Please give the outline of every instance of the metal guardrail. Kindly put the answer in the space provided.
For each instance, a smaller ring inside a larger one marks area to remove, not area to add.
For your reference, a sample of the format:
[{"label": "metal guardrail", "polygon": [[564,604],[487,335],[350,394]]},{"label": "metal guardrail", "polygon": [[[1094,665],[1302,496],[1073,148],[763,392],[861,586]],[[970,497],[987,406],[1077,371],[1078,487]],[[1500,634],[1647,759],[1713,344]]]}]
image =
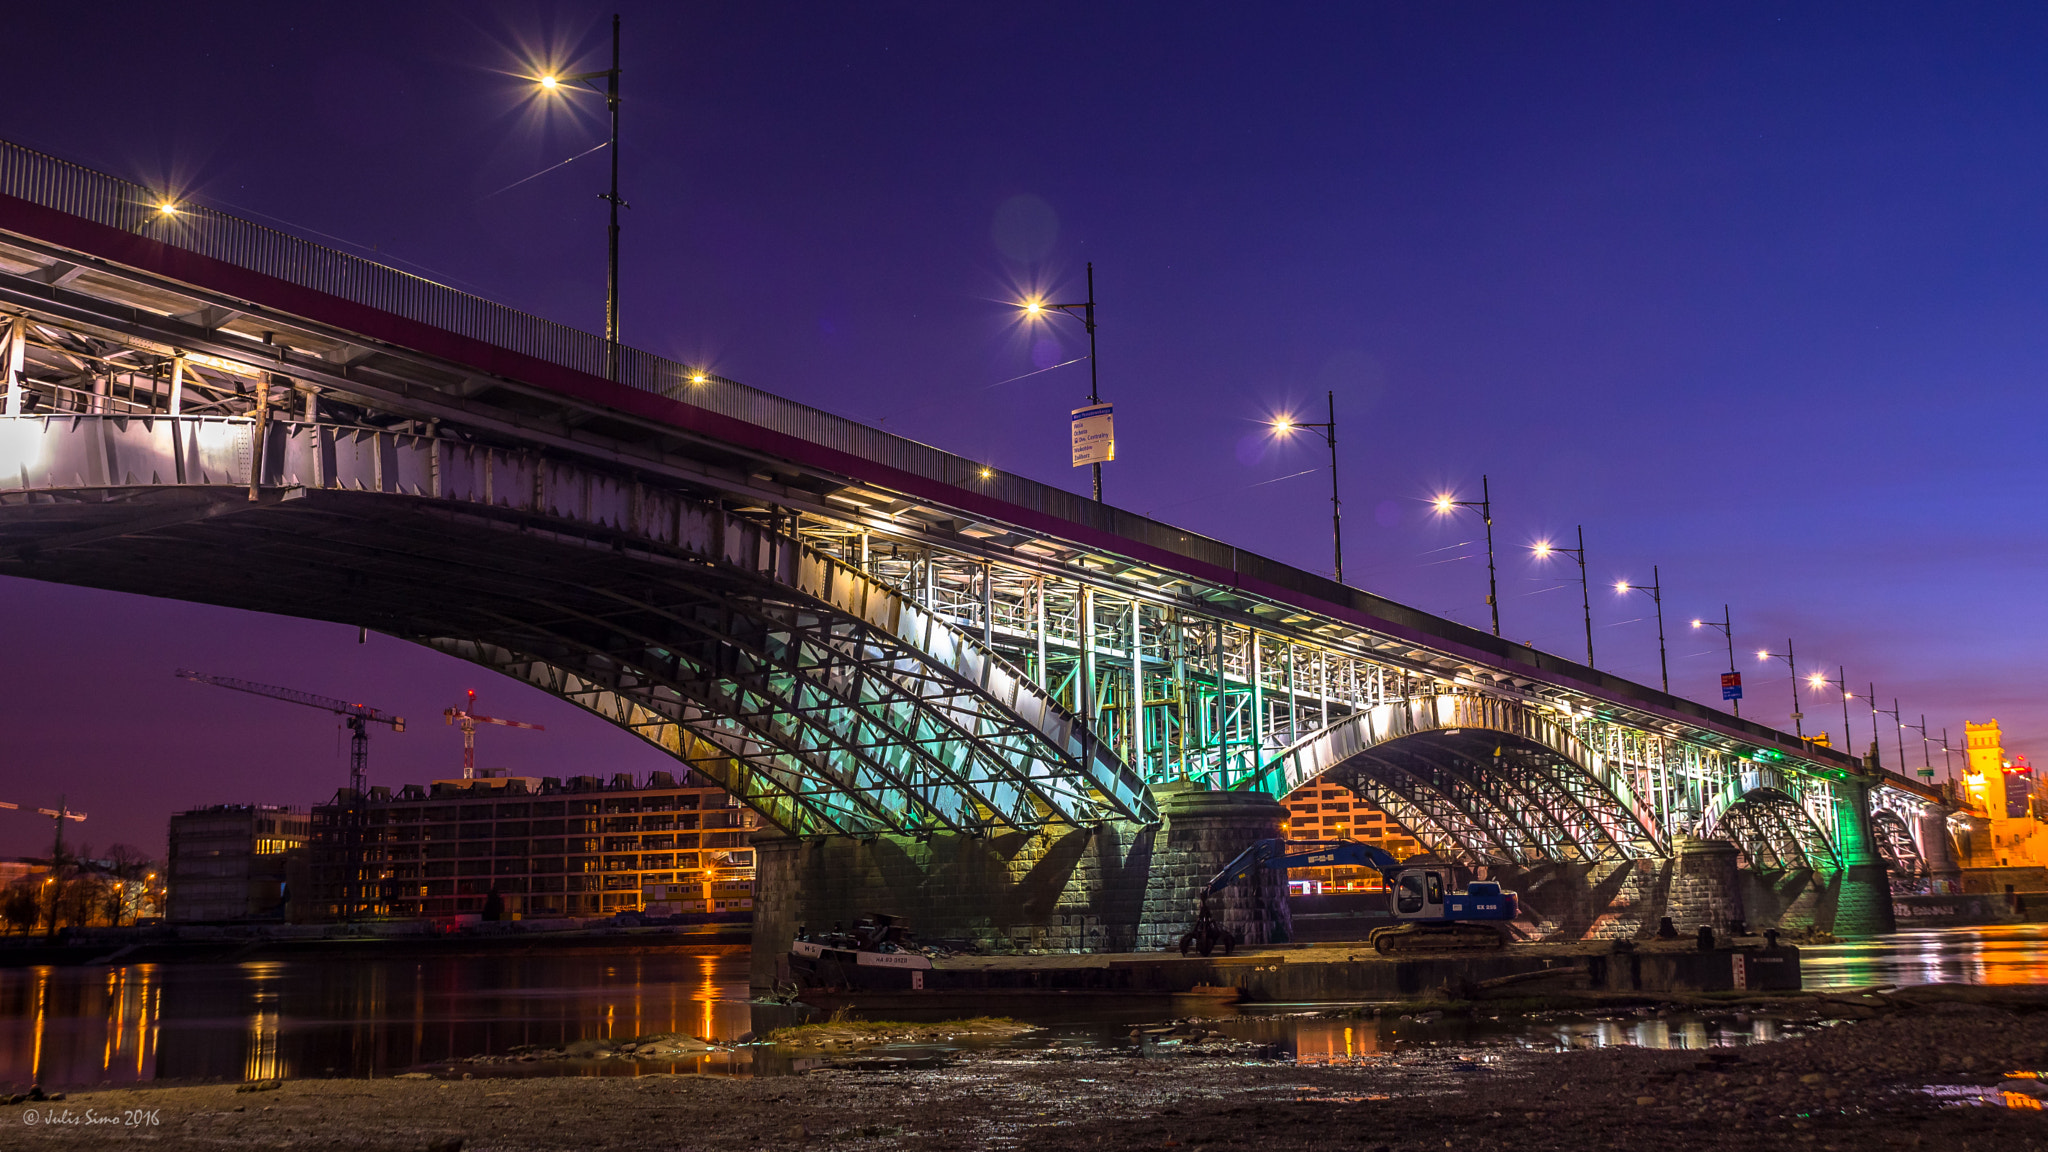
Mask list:
[{"label": "metal guardrail", "polygon": [[[180,202],[173,214],[158,211],[166,196],[141,185],[0,140],[0,193],[142,236],[239,267],[564,367],[658,394],[863,458],[1078,522],[1106,526],[1091,500],[1005,473],[982,479],[981,464],[623,344],[611,349],[604,338],[194,203]],[[1190,534],[1119,512],[1119,530],[1142,539],[1155,534],[1176,541],[1175,551],[1193,555],[1181,541]],[[1227,545],[1203,539],[1208,551],[1233,552]]]}]

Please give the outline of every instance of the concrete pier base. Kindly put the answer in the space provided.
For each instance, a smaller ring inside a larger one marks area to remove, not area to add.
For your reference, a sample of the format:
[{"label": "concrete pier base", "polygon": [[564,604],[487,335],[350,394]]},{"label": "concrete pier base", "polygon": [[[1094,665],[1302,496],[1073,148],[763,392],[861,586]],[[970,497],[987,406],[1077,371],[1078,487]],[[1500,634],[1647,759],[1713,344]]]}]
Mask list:
[{"label": "concrete pier base", "polygon": [[1681,835],[1674,838],[1675,862],[1666,913],[1681,934],[1691,934],[1703,925],[1725,933],[1732,922],[1746,918],[1738,869],[1738,847],[1727,840],[1703,840]]},{"label": "concrete pier base", "polygon": [[[1253,842],[1279,837],[1286,810],[1283,804],[1260,793],[1190,792],[1170,793],[1161,799],[1163,846],[1155,852],[1137,934],[1139,951],[1174,947],[1193,923],[1201,887]],[[1288,942],[1292,934],[1288,910],[1286,873],[1264,868],[1209,900],[1209,908],[1216,921],[1246,945]]]},{"label": "concrete pier base", "polygon": [[941,833],[925,839],[904,836],[795,838],[759,833],[754,840],[757,862],[752,980],[756,988],[770,985],[799,924],[823,931],[880,912],[906,919],[920,940],[964,940],[992,954],[1038,950],[1099,952],[1133,950],[1158,829],[1111,821],[1091,829],[1064,827],[986,837]]}]

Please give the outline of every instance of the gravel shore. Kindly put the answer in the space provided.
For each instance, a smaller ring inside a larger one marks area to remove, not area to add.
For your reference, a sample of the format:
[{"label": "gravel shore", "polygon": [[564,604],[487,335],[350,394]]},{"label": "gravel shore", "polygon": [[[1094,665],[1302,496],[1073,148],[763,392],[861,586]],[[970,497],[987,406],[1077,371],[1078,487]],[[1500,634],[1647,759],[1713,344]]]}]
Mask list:
[{"label": "gravel shore", "polygon": [[1100,1048],[968,1051],[943,1067],[881,1071],[834,1069],[763,1079],[681,1076],[345,1080],[297,1080],[261,1092],[224,1084],[71,1092],[64,1101],[16,1103],[0,1110],[0,1149],[87,1149],[131,1142],[161,1149],[367,1149],[418,1152],[579,1149],[1235,1149],[1274,1150],[1569,1149],[2023,1149],[2048,1147],[2048,1113],[2035,1106],[2043,1080],[2006,1080],[2005,1072],[2048,1070],[2048,1004],[2023,992],[1930,990],[1895,997],[1799,1039],[1750,1047],[1677,1052],[1622,1048],[1554,1053],[1505,1048],[1421,1050],[1330,1066],[1296,1066],[1198,1044],[1180,1056],[1147,1058]]}]

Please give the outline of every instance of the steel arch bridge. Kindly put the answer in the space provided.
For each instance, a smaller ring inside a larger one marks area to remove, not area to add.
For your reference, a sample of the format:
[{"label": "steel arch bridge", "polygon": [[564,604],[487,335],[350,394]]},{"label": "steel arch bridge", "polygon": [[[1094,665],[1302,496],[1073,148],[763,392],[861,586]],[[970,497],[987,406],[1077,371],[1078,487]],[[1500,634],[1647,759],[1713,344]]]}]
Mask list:
[{"label": "steel arch bridge", "polygon": [[0,142],[0,324],[7,403],[0,420],[0,573],[365,625],[501,671],[602,715],[718,781],[784,831],[801,834],[968,833],[1156,817],[1150,786],[1170,780],[1277,793],[1326,773],[1381,803],[1439,853],[1476,862],[1605,860],[1664,854],[1677,833],[1756,824],[1718,800],[1760,767],[1820,831],[1843,864],[1869,860],[1868,774],[1851,756],[1029,480],[197,206],[164,216],[150,190]]}]

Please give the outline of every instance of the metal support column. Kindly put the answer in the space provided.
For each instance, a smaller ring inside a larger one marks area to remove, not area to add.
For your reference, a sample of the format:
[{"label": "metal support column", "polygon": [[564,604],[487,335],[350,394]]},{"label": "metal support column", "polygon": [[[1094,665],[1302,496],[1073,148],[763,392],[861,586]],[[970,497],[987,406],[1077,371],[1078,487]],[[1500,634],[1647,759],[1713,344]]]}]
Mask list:
[{"label": "metal support column", "polygon": [[1092,589],[1085,584],[1080,588],[1079,625],[1079,637],[1081,652],[1080,698],[1083,721],[1089,731],[1096,731],[1098,722],[1096,669],[1094,635],[1094,598]]},{"label": "metal support column", "polygon": [[1135,599],[1131,602],[1131,629],[1129,643],[1130,674],[1128,716],[1130,731],[1128,762],[1141,776],[1146,775],[1146,739],[1144,727],[1146,691],[1143,662],[1142,603]]},{"label": "metal support column", "polygon": [[27,320],[25,315],[17,315],[13,319],[9,329],[6,368],[7,389],[6,393],[5,416],[21,416],[24,405],[24,362]]}]

